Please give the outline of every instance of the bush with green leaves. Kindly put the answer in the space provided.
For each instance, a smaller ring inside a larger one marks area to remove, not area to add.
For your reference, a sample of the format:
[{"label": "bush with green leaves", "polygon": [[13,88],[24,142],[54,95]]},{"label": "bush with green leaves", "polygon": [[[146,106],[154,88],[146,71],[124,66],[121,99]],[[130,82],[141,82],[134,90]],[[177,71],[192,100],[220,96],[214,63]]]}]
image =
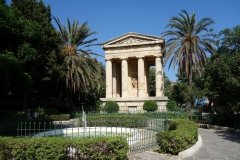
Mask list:
[{"label": "bush with green leaves", "polygon": [[[127,155],[129,150],[129,146],[126,138],[122,137],[101,137],[93,138],[75,139],[61,138],[51,137],[25,138],[20,138],[0,137],[0,159],[2,160],[7,159],[11,160],[32,159],[39,160],[48,159],[61,160],[70,159],[70,156],[75,159],[107,159],[105,160],[116,159],[123,160],[127,159]],[[68,149],[73,147],[76,153],[73,153]]]},{"label": "bush with green leaves", "polygon": [[156,111],[158,108],[157,103],[155,101],[151,100],[148,100],[144,102],[143,106],[143,110],[150,111]]},{"label": "bush with green leaves", "polygon": [[63,121],[70,120],[70,114],[62,114],[58,115],[51,115],[48,117],[54,121]]},{"label": "bush with green leaves", "polygon": [[108,113],[114,113],[119,111],[119,105],[114,101],[107,101],[103,109],[103,111],[107,112]]},{"label": "bush with green leaves", "polygon": [[167,110],[170,111],[178,111],[179,110],[178,105],[176,101],[172,99],[170,99],[167,104]]},{"label": "bush with green leaves", "polygon": [[[148,120],[149,119],[145,116],[135,115],[112,115],[106,114],[108,115],[103,115],[87,116],[87,126],[107,126],[122,127],[139,128],[146,127],[148,123],[147,124]],[[81,121],[80,124],[82,124]]]},{"label": "bush with green leaves", "polygon": [[169,123],[169,131],[167,132],[160,132],[156,134],[156,137],[157,143],[159,146],[159,147],[156,151],[160,153],[164,153],[176,155],[177,154],[180,152],[189,148],[197,142],[198,138],[198,130],[197,126],[193,121],[176,119],[174,120],[170,120]]}]

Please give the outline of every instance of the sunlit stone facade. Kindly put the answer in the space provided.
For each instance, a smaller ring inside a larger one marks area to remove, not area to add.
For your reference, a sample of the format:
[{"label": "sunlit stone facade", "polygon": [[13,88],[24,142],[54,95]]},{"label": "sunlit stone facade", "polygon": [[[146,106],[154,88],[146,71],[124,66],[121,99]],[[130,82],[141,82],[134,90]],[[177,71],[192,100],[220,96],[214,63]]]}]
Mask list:
[{"label": "sunlit stone facade", "polygon": [[[101,45],[105,52],[106,68],[106,98],[100,98],[103,106],[109,99],[118,103],[120,107],[120,111],[127,111],[134,112],[143,110],[143,103],[147,100],[153,100],[157,102],[158,106],[158,111],[166,111],[166,106],[168,98],[164,96],[163,92],[164,88],[163,78],[162,59],[163,55],[161,54],[161,50],[164,45],[165,41],[164,39],[159,37],[135,33],[130,32],[103,43]],[[149,97],[150,90],[149,85],[149,66],[155,66],[156,70],[156,97]]]}]

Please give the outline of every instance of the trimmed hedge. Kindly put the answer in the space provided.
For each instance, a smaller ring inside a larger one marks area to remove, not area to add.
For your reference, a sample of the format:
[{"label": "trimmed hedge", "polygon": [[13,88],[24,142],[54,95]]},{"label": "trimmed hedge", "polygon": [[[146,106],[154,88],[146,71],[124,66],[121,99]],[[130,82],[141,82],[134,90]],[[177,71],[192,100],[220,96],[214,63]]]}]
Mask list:
[{"label": "trimmed hedge", "polygon": [[115,113],[119,111],[119,105],[114,101],[107,101],[103,109],[103,111],[107,112],[108,113]]},{"label": "trimmed hedge", "polygon": [[70,157],[74,158],[83,159],[98,159],[107,160],[114,159],[123,160],[127,159],[127,156],[129,148],[126,138],[120,137],[100,137],[92,139],[87,138],[81,139],[71,139],[71,140],[63,138],[47,137],[32,138],[26,139],[20,138],[0,137],[0,159],[17,160],[27,159],[44,160],[54,159],[55,160],[65,160],[70,158]]},{"label": "trimmed hedge", "polygon": [[189,148],[197,142],[198,138],[198,130],[197,126],[193,121],[183,120],[175,119],[177,120],[169,120],[169,131],[167,132],[160,132],[156,134],[156,137],[157,143],[159,146],[159,148],[155,151],[162,153],[166,153],[175,155],[182,151],[187,149]]},{"label": "trimmed hedge", "polygon": [[167,106],[167,111],[179,111],[178,105],[176,101],[172,99],[171,98],[168,102],[166,108]]},{"label": "trimmed hedge", "polygon": [[152,100],[148,100],[144,102],[143,106],[143,110],[150,111],[154,111],[158,109],[157,103],[154,101]]},{"label": "trimmed hedge", "polygon": [[48,117],[54,121],[61,121],[70,120],[70,114],[62,114],[58,115],[51,115]]},{"label": "trimmed hedge", "polygon": [[[129,128],[138,127],[146,127],[148,123],[147,124],[148,120],[149,119],[145,116],[131,115],[103,115],[99,116],[87,116],[87,126],[91,127],[92,126],[103,126],[120,127],[131,127]],[[81,122],[79,124],[83,124]],[[80,117],[80,122],[81,120],[81,118]]]}]

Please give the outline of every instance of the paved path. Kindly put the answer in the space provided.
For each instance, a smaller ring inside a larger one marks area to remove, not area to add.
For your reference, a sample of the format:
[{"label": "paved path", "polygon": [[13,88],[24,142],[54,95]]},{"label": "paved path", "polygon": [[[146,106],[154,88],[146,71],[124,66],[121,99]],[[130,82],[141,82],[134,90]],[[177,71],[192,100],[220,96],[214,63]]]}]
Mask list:
[{"label": "paved path", "polygon": [[[182,160],[240,160],[240,134],[232,133],[219,130],[205,129],[199,128],[199,134],[201,135],[203,142],[203,147],[202,147],[193,155]],[[177,156],[170,156],[162,154],[158,154],[150,151],[145,151],[145,152],[133,154],[128,156],[129,160],[179,160],[181,159]]]}]

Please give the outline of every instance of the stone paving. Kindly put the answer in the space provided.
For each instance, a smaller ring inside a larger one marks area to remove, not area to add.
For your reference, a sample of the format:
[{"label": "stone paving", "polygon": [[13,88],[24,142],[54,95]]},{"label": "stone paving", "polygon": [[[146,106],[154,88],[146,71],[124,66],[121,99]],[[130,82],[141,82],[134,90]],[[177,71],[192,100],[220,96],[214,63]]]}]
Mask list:
[{"label": "stone paving", "polygon": [[[199,133],[201,136],[203,141],[203,145],[196,153],[189,157],[182,159],[185,160],[240,160],[240,133],[233,133],[220,130],[206,129],[199,128]],[[177,156],[169,156],[165,154],[160,154],[149,151],[145,151],[145,152],[133,154],[129,155],[128,158],[130,160],[179,160],[181,159]]]}]

